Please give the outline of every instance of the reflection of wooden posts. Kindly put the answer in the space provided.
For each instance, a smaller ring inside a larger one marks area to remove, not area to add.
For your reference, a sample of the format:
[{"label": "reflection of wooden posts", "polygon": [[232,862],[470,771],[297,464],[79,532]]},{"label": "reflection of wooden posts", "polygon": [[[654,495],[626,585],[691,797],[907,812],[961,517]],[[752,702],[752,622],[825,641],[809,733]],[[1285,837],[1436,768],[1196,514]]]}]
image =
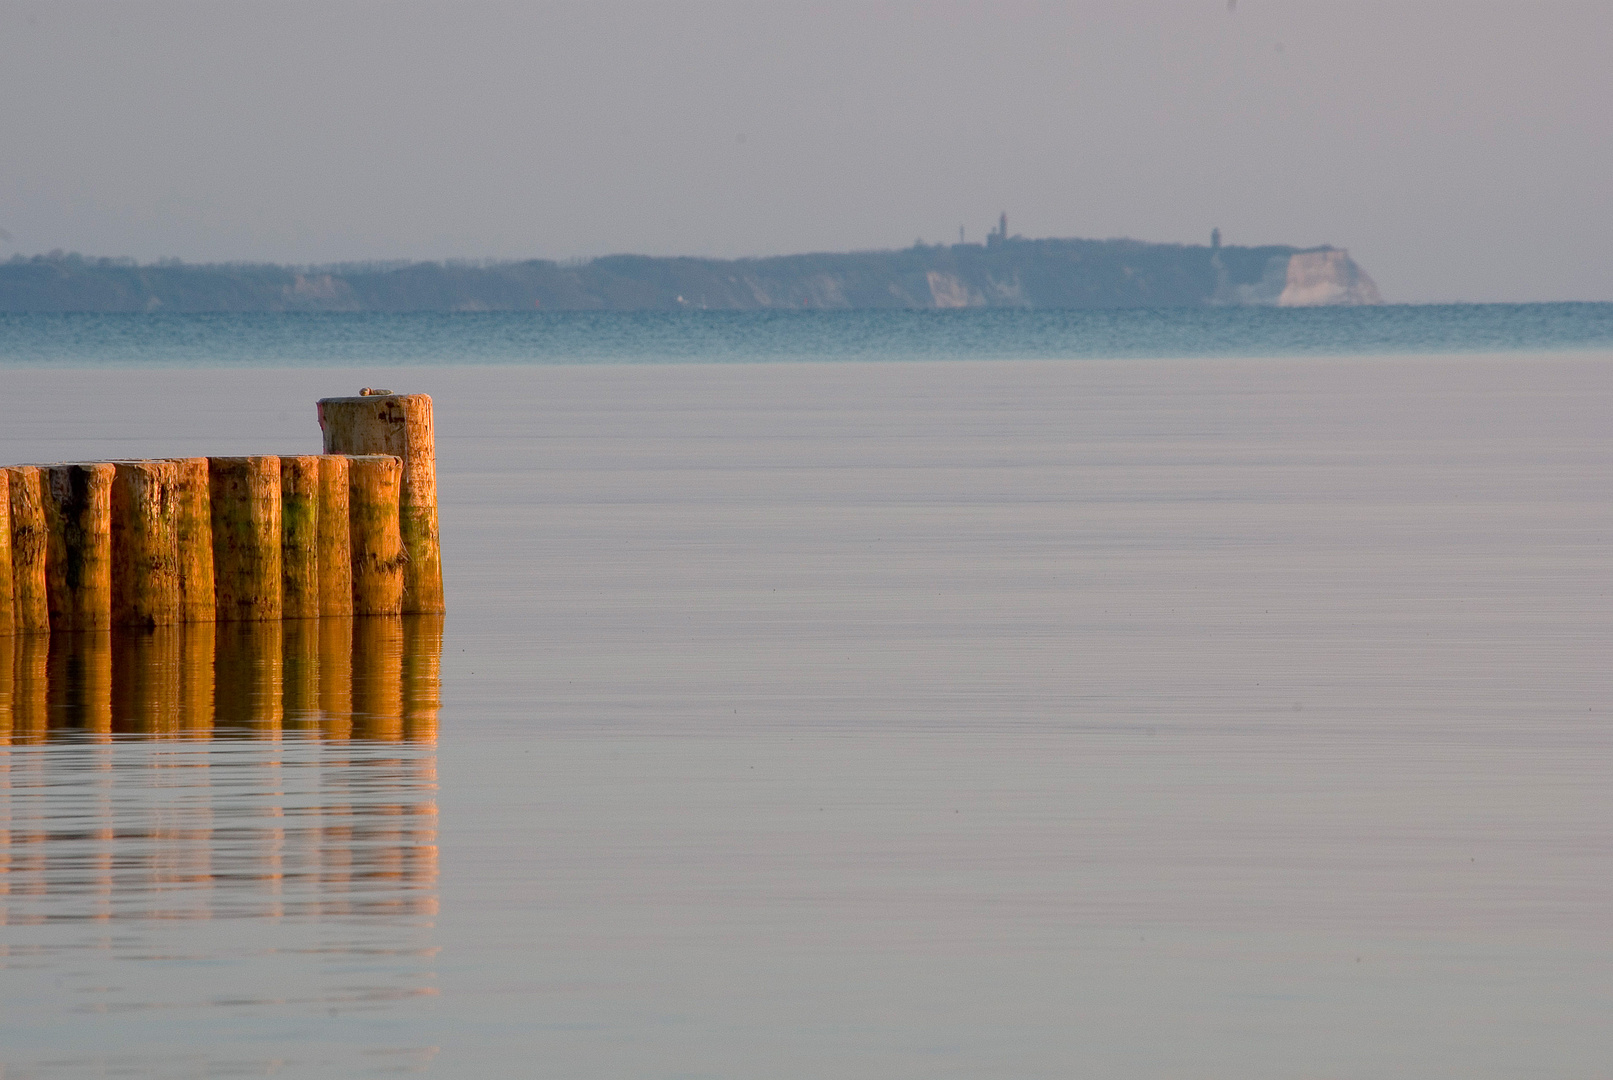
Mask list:
[{"label": "reflection of wooden posts", "polygon": [[349,617],[327,617],[318,622],[319,646],[319,705],[323,733],[330,739],[347,739],[352,733],[353,695],[353,619]]},{"label": "reflection of wooden posts", "polygon": [[215,680],[216,684],[214,708],[217,728],[262,735],[277,736],[281,730],[283,717],[283,663],[281,626],[261,621],[236,621],[216,626]]},{"label": "reflection of wooden posts", "polygon": [[215,677],[216,631],[215,624],[210,621],[185,624],[180,641],[180,685],[178,709],[178,727],[188,738],[207,738],[211,733],[215,719]]},{"label": "reflection of wooden posts", "polygon": [[[11,524],[9,486],[10,472],[0,468],[0,636],[9,637],[16,631],[14,611],[14,592],[12,582],[11,536]],[[9,671],[2,677],[6,679],[8,712],[7,717],[9,732]]]},{"label": "reflection of wooden posts", "polygon": [[210,458],[211,521],[218,621],[249,621],[278,620],[282,614],[282,594],[280,473],[278,457]]},{"label": "reflection of wooden posts", "polygon": [[322,616],[350,616],[353,610],[349,475],[348,457],[328,455],[319,458],[318,551],[319,597],[318,613]]},{"label": "reflection of wooden posts", "polygon": [[320,612],[320,577],[318,551],[318,519],[320,488],[320,460],[317,455],[280,457],[282,565],[283,594],[282,617],[288,619],[315,618]]},{"label": "reflection of wooden posts", "polygon": [[354,619],[353,680],[353,733],[355,737],[394,740],[403,734],[402,663],[403,637],[402,620],[399,616],[360,618]]},{"label": "reflection of wooden posts", "polygon": [[404,616],[402,670],[404,737],[413,740],[430,741],[436,738],[441,701],[441,662],[444,616],[428,614]]},{"label": "reflection of wooden posts", "polygon": [[48,683],[48,665],[50,638],[49,633],[17,635],[14,645],[15,659],[12,703],[14,743],[38,743],[46,739],[49,726]]},{"label": "reflection of wooden posts", "polygon": [[[13,704],[14,700],[14,685],[16,672],[15,635],[0,635],[0,747],[10,743],[14,722]],[[1,772],[6,762],[0,761]],[[9,570],[1,566],[0,570]]]},{"label": "reflection of wooden posts", "polygon": [[112,654],[109,630],[58,634],[47,645],[47,667],[46,672],[49,727],[54,730],[73,730],[108,735],[112,729]]},{"label": "reflection of wooden posts", "polygon": [[352,456],[349,460],[349,483],[353,612],[356,616],[399,615],[403,604],[405,555],[400,538],[398,513],[401,464],[396,457],[378,456]]},{"label": "reflection of wooden posts", "polygon": [[175,459],[176,477],[176,496],[175,527],[182,622],[213,622],[216,616],[209,462],[207,458]]},{"label": "reflection of wooden posts", "polygon": [[444,607],[438,523],[432,401],[427,394],[327,398],[318,403],[325,453],[359,455],[387,454],[400,458],[404,464],[400,505],[400,532],[408,560],[404,568],[405,592],[401,610],[408,613],[443,613]]},{"label": "reflection of wooden posts", "polygon": [[283,647],[283,714],[285,728],[320,731],[319,689],[322,679],[319,664],[319,627],[317,622],[304,619],[288,619],[282,623]]},{"label": "reflection of wooden posts", "polygon": [[46,548],[46,587],[51,629],[62,631],[107,630],[111,624],[111,491],[114,468],[110,463],[73,463],[45,466],[44,500],[48,533]]},{"label": "reflection of wooden posts", "polygon": [[111,497],[111,622],[118,626],[154,627],[176,623],[182,614],[176,524],[178,505],[178,466],[169,460],[115,463]]},{"label": "reflection of wooden posts", "polygon": [[43,470],[35,466],[15,466],[8,469],[8,497],[11,526],[11,556],[15,627],[18,633],[42,633],[50,630],[46,578],[46,553],[48,530],[44,507]]},{"label": "reflection of wooden posts", "polygon": [[114,630],[112,634],[112,728],[117,733],[171,735],[179,731],[183,684],[181,662],[183,629],[177,623],[149,628],[139,627]]}]

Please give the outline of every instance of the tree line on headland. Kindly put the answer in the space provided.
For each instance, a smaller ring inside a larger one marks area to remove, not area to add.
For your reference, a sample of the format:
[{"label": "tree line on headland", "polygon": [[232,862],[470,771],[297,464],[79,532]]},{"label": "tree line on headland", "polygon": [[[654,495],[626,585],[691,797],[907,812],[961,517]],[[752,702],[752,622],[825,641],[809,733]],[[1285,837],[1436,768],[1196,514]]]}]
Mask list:
[{"label": "tree line on headland", "polygon": [[918,245],[902,250],[808,254],[730,260],[619,255],[576,261],[354,263],[314,267],[261,264],[189,264],[170,259],[153,264],[56,252],[0,262],[0,312],[410,312],[433,311],[928,308],[996,307],[1089,309],[1248,304],[1356,304],[1381,302],[1372,282],[1343,249],[1162,244],[1130,240],[1028,239],[995,234],[988,244]]}]

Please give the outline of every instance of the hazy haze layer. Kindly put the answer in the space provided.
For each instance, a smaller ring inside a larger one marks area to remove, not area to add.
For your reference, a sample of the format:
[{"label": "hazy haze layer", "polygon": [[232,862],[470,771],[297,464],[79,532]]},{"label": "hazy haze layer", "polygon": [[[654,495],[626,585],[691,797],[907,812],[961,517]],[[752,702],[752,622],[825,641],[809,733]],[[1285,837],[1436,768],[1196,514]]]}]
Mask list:
[{"label": "hazy haze layer", "polygon": [[1604,212],[1613,151],[1606,44],[1613,39],[1613,10],[1604,5],[1375,4],[1299,7],[1219,1],[1176,5],[812,5],[805,9],[647,2],[579,5],[0,3],[0,192],[0,256],[58,248],[146,259],[320,261],[441,257],[560,258],[618,252],[731,256],[894,247],[983,235],[1006,208],[1013,233],[1202,242],[1216,225],[1230,244],[1345,245],[1392,300],[1613,300],[1613,220]]}]

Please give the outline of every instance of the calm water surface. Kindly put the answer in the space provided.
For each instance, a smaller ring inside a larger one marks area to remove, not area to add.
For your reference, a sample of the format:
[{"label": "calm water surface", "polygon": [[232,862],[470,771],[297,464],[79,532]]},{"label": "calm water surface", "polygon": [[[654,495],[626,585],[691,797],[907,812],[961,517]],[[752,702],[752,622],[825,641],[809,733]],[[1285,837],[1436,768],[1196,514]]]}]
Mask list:
[{"label": "calm water surface", "polygon": [[361,368],[12,368],[0,401],[0,459],[14,460],[316,450],[315,397],[376,384],[437,397],[447,622],[245,641],[13,642],[10,744],[0,748],[0,1055],[5,1078],[130,1076],[983,1077],[1591,1077],[1608,1075],[1613,987],[1613,784],[1613,602],[1613,353],[1460,357]]}]

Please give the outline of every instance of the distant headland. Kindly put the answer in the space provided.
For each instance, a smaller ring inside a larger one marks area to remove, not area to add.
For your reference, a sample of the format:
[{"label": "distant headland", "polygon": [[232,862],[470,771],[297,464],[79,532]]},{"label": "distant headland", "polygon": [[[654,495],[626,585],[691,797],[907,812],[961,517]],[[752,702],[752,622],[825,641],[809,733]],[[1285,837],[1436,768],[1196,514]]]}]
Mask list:
[{"label": "distant headland", "polygon": [[970,307],[1081,309],[1255,305],[1300,306],[1381,304],[1376,285],[1343,248],[1224,247],[1215,233],[1209,246],[1151,243],[1132,240],[1032,239],[1008,235],[1005,218],[985,243],[919,244],[900,250],[807,254],[731,260],[617,255],[578,261],[356,263],[314,267],[255,264],[185,264],[172,259],[153,264],[59,253],[0,261],[0,312],[443,312],[561,310],[945,309]]}]

